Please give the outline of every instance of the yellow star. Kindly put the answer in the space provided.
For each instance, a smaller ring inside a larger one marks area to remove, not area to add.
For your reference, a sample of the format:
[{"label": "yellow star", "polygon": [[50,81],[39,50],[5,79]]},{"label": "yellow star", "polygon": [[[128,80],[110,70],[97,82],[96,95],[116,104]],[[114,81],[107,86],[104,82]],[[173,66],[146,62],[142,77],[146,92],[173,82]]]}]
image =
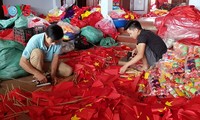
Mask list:
[{"label": "yellow star", "polygon": [[144,78],[147,79],[149,78],[149,72],[145,72]]},{"label": "yellow star", "polygon": [[157,111],[162,112],[164,111],[168,108],[165,107],[162,109]]},{"label": "yellow star", "polygon": [[123,17],[127,18],[130,16],[128,15],[126,15]]},{"label": "yellow star", "polygon": [[85,69],[85,74],[89,74],[90,72],[86,70]]},{"label": "yellow star", "polygon": [[172,102],[174,101],[168,102],[169,101],[165,102],[165,105],[170,106],[172,106]]},{"label": "yellow star", "polygon": [[151,120],[150,119],[147,115],[146,118],[147,120]]},{"label": "yellow star", "polygon": [[71,117],[71,120],[80,120],[79,116],[78,118],[77,115],[73,115],[75,116]]},{"label": "yellow star", "polygon": [[99,62],[95,62],[94,65],[96,66],[100,66]]},{"label": "yellow star", "polygon": [[130,77],[126,78],[129,80],[134,80]]},{"label": "yellow star", "polygon": [[84,83],[86,83],[90,80],[83,80]]},{"label": "yellow star", "polygon": [[86,108],[82,108],[78,110],[80,111],[80,112]]},{"label": "yellow star", "polygon": [[92,106],[92,104],[87,104],[86,107]]}]

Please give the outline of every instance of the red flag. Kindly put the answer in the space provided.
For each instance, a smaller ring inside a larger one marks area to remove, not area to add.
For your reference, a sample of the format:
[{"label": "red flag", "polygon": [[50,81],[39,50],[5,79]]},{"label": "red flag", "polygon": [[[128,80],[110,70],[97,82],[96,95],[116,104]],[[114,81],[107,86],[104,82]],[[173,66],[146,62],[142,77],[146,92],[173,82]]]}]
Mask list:
[{"label": "red flag", "polygon": [[196,112],[189,110],[187,110],[179,109],[178,114],[178,118],[182,120],[199,120],[200,118],[200,117]]},{"label": "red flag", "polygon": [[96,110],[94,109],[82,108],[84,109],[80,109],[76,114],[77,116],[86,120],[91,120],[92,116],[95,114]]},{"label": "red flag", "polygon": [[92,86],[93,87],[98,87],[103,88],[104,87],[103,83],[99,80],[98,80],[94,81],[94,82]]},{"label": "red flag", "polygon": [[106,120],[113,120],[113,114],[110,108],[108,107],[105,111],[104,115],[105,117],[106,118],[108,119]]},{"label": "red flag", "polygon": [[45,108],[44,107],[36,106],[33,106],[29,107],[29,114],[32,119],[37,120],[45,120],[44,113]]}]

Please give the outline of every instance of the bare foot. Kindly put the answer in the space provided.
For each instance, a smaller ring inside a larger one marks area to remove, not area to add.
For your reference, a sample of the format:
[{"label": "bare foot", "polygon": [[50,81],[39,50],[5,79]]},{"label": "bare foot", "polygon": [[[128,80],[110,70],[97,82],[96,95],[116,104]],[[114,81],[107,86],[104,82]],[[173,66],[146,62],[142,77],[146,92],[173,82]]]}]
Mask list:
[{"label": "bare foot", "polygon": [[145,71],[149,69],[149,67],[141,67],[143,68],[138,68],[139,71]]}]

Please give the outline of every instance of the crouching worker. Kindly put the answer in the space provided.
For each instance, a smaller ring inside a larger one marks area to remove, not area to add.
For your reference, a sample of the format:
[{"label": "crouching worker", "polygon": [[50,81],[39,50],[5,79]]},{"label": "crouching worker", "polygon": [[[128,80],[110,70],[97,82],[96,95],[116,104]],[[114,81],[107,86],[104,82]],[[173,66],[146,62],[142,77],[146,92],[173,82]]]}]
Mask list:
[{"label": "crouching worker", "polygon": [[62,62],[59,62],[59,55],[61,51],[61,43],[63,36],[63,31],[61,27],[55,24],[51,24],[53,25],[49,25],[44,33],[37,34],[33,36],[32,36],[24,50],[22,54],[22,56],[20,60],[20,66],[26,71],[33,75],[34,78],[41,83],[45,83],[47,82],[47,78],[45,74],[46,72],[50,73],[50,76],[53,83],[57,83],[57,77],[59,76],[66,77],[71,75],[72,73],[72,68],[68,65]]},{"label": "crouching worker", "polygon": [[134,20],[130,20],[126,25],[124,29],[127,30],[127,31],[132,38],[137,40],[137,42],[136,49],[132,51],[132,54],[136,54],[131,60],[127,62],[121,67],[119,72],[122,74],[127,70],[127,68],[135,64],[136,63],[140,60],[142,60],[143,65],[141,69],[142,70],[146,70],[151,66],[152,66],[160,59],[161,59],[163,54],[166,53],[167,49],[167,48],[164,42],[159,36],[148,30],[142,29],[141,25],[138,21]]}]

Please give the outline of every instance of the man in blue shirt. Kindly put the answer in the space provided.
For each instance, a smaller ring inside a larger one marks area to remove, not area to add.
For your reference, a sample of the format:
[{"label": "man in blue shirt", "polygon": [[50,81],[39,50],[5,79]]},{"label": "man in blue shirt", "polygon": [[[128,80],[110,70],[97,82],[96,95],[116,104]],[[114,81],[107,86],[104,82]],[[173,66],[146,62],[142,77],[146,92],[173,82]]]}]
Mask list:
[{"label": "man in blue shirt", "polygon": [[42,33],[34,35],[29,41],[22,54],[22,56],[20,60],[20,66],[26,71],[33,75],[40,83],[44,83],[47,82],[47,79],[44,73],[50,71],[51,78],[55,83],[57,80],[57,75],[66,77],[71,75],[72,73],[72,68],[66,64],[62,62],[59,62],[59,55],[61,51],[61,41],[64,34],[63,35],[63,31],[61,27],[55,24],[51,24],[53,25],[48,26],[45,32],[46,33]]}]

